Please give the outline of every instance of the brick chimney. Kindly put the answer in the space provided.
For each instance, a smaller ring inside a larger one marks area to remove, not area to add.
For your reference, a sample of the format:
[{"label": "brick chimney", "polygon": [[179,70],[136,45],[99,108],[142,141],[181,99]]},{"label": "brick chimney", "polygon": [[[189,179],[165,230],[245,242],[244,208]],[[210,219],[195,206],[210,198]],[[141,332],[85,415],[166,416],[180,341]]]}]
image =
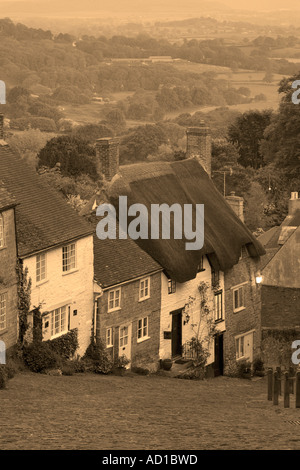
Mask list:
[{"label": "brick chimney", "polygon": [[202,120],[199,127],[192,127],[188,128],[186,132],[187,136],[187,149],[186,153],[188,158],[193,156],[197,157],[200,163],[210,177],[211,175],[211,137],[210,128]]},{"label": "brick chimney", "polygon": [[1,112],[0,117],[0,140],[3,140],[4,138],[4,116]]},{"label": "brick chimney", "polygon": [[111,181],[114,176],[118,173],[119,167],[119,140],[115,138],[101,138],[96,140],[96,155],[98,159],[100,166],[100,171],[105,177],[107,181]]},{"label": "brick chimney", "polygon": [[226,196],[225,198],[227,202],[228,202],[232,209],[241,220],[243,223],[244,221],[244,201],[243,197],[236,196],[234,191],[232,191],[229,196]]},{"label": "brick chimney", "polygon": [[291,197],[289,201],[288,208],[288,215],[294,215],[297,210],[300,210],[300,200],[298,196],[298,192],[291,192]]}]

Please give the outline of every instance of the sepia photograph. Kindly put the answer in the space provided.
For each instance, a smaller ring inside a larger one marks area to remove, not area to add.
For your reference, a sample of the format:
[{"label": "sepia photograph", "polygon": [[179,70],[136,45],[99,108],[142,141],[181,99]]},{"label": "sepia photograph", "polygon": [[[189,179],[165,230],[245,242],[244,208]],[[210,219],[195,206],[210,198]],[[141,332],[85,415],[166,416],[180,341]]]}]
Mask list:
[{"label": "sepia photograph", "polygon": [[98,465],[119,465],[131,468],[148,465],[200,466],[206,450],[217,456],[220,451],[300,451],[300,4],[298,0],[84,0],[0,0],[0,465],[9,451],[96,451]]}]

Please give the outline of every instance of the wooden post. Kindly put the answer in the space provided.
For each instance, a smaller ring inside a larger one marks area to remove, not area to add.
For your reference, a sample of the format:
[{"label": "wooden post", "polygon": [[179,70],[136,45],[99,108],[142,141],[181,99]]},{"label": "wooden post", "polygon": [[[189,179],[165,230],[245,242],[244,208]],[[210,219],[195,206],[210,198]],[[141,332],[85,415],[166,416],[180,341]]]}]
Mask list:
[{"label": "wooden post", "polygon": [[278,375],[278,371],[274,372],[274,384],[273,401],[273,405],[278,405],[279,386]]},{"label": "wooden post", "polygon": [[278,375],[278,387],[279,395],[282,395],[281,380],[281,368],[279,365],[277,368],[276,366],[276,370]]},{"label": "wooden post", "polygon": [[271,401],[272,401],[273,397],[273,369],[271,368],[269,368],[267,372],[268,382],[268,400]]},{"label": "wooden post", "polygon": [[300,408],[300,372],[297,372],[296,377],[296,408]]},{"label": "wooden post", "polygon": [[289,378],[289,374],[290,373],[286,372],[284,374],[284,408],[289,408],[290,406],[290,398],[289,394],[290,388]]},{"label": "wooden post", "polygon": [[294,375],[294,371],[293,367],[290,367],[289,370],[289,382],[290,390],[290,394],[294,394],[294,378],[293,378],[295,374]]}]

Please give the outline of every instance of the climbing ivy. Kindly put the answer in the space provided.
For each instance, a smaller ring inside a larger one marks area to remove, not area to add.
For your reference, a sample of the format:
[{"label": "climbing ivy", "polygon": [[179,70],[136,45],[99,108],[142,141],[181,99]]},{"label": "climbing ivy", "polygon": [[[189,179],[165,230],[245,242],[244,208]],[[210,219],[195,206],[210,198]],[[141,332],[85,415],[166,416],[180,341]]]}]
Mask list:
[{"label": "climbing ivy", "polygon": [[19,327],[19,342],[23,345],[26,333],[28,329],[28,315],[30,310],[31,298],[31,278],[28,279],[28,269],[27,267],[24,269],[22,262],[18,260],[16,265],[17,279],[18,301]]}]

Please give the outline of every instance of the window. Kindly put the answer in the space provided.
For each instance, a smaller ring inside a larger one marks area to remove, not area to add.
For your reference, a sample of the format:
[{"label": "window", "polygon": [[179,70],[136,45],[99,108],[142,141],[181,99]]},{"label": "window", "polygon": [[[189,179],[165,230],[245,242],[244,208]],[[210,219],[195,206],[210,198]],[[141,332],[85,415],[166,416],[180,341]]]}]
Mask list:
[{"label": "window", "polygon": [[119,336],[119,345],[120,347],[124,347],[124,346],[128,345],[128,326],[123,326],[125,327],[120,327]]},{"label": "window", "polygon": [[218,291],[220,292],[215,293],[214,298],[214,308],[215,320],[216,322],[219,321],[223,320],[223,304],[222,300],[223,296],[222,295],[222,291]]},{"label": "window", "polygon": [[109,291],[108,298],[108,311],[111,311],[116,310],[120,308],[120,301],[121,293],[121,289],[117,289]]},{"label": "window", "polygon": [[6,294],[0,294],[0,330],[2,330],[6,328],[6,313],[7,299]]},{"label": "window", "polygon": [[4,220],[2,214],[0,214],[0,248],[4,247]]},{"label": "window", "polygon": [[212,267],[211,272],[211,282],[213,287],[218,286],[220,279],[219,270],[214,270]]},{"label": "window", "polygon": [[138,321],[137,340],[140,341],[146,338],[148,338],[148,317],[144,317],[146,318],[139,319]]},{"label": "window", "polygon": [[168,294],[171,294],[176,292],[176,281],[175,281],[171,279],[169,279],[168,282]]},{"label": "window", "polygon": [[42,281],[46,279],[46,255],[45,253],[36,256],[36,281],[37,283]]},{"label": "window", "polygon": [[239,359],[243,357],[244,357],[244,336],[240,336],[242,337],[236,338],[236,358]]},{"label": "window", "polygon": [[49,312],[51,320],[51,337],[63,333],[67,331],[67,306],[63,306],[63,307],[58,308],[50,312]]},{"label": "window", "polygon": [[244,308],[245,308],[244,301],[244,286],[240,286],[240,287],[234,289],[233,292],[233,308],[234,312],[238,311]]},{"label": "window", "polygon": [[62,248],[62,258],[63,272],[67,272],[72,270],[75,269],[76,265],[76,256],[75,243],[72,243]]},{"label": "window", "polygon": [[108,348],[113,346],[113,328],[107,328],[106,331],[106,347]]},{"label": "window", "polygon": [[150,278],[148,278],[140,280],[139,293],[139,300],[143,300],[149,298],[150,296]]},{"label": "window", "polygon": [[248,257],[248,255],[249,257],[247,248],[244,244],[244,246],[242,246],[241,250],[240,259],[239,257],[240,260]]},{"label": "window", "polygon": [[199,263],[198,267],[197,272],[200,272],[205,271],[204,264],[204,256],[202,256]]}]

